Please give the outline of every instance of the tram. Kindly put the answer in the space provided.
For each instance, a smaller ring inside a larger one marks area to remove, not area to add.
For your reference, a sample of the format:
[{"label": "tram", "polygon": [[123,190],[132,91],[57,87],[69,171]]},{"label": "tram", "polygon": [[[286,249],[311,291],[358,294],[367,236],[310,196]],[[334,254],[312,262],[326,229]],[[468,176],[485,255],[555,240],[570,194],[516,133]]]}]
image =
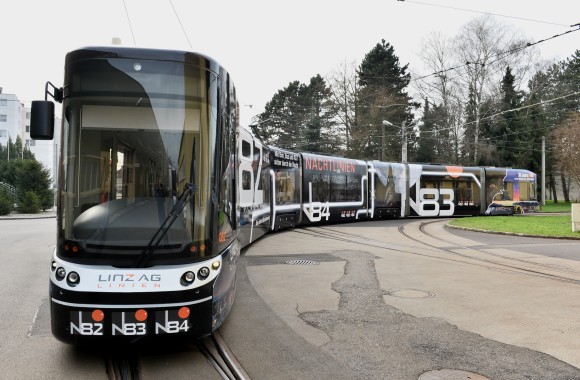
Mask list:
[{"label": "tram", "polygon": [[[236,228],[235,176],[231,158],[235,156],[237,103],[235,90],[228,73],[213,60],[202,55],[186,52],[113,47],[101,48],[95,47],[73,51],[66,56],[64,84],[60,89],[47,83],[46,92],[62,103],[62,147],[57,195],[57,242],[51,266],[49,291],[53,335],[61,341],[76,344],[90,339],[116,338],[128,341],[151,335],[208,335],[217,328],[228,314],[234,299],[236,263],[240,252]],[[52,139],[54,103],[46,100],[32,102],[31,134],[34,139]]]},{"label": "tram", "polygon": [[57,196],[57,242],[51,262],[49,292],[52,334],[59,340],[73,344],[104,341],[135,342],[148,338],[202,337],[213,333],[228,316],[235,297],[236,264],[242,248],[269,232],[296,226],[388,218],[482,215],[493,205],[526,213],[538,208],[535,192],[536,175],[528,170],[395,163],[357,160],[302,152],[293,152],[264,144],[249,128],[239,127],[236,92],[229,75],[214,59],[192,52],[113,47],[88,47],[67,53],[63,87],[46,84],[46,100],[32,102],[31,138],[52,140],[54,128],[54,101],[62,103],[61,149]]}]

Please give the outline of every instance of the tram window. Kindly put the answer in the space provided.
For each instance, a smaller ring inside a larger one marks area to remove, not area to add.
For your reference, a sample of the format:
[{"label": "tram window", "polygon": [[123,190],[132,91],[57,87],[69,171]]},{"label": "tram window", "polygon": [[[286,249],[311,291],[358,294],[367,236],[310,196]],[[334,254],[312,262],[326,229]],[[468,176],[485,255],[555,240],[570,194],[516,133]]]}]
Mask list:
[{"label": "tram window", "polygon": [[295,177],[292,172],[284,171],[276,171],[276,200],[278,204],[294,203],[295,187]]},{"label": "tram window", "polygon": [[254,146],[253,153],[253,160],[257,162],[260,160],[261,153],[260,148],[259,148],[256,146]]},{"label": "tram window", "polygon": [[[436,181],[422,181],[421,188],[424,189],[435,189],[438,187]],[[435,195],[430,193],[426,193],[428,194],[424,194],[424,199],[435,199]]]},{"label": "tram window", "polygon": [[244,140],[242,140],[242,154],[244,157],[251,158],[251,151],[252,153],[251,145],[248,141]]},{"label": "tram window", "polygon": [[337,174],[331,176],[330,187],[330,201],[334,202],[339,201],[345,201],[347,192],[346,175],[335,175]]},{"label": "tram window", "polygon": [[347,190],[346,193],[346,199],[344,200],[351,201],[359,201],[361,197],[361,180],[359,176],[353,175],[349,175],[345,177],[347,182],[346,185]]},{"label": "tram window", "polygon": [[251,190],[251,172],[244,170],[242,172],[242,189],[245,190]]},{"label": "tram window", "polygon": [[534,191],[534,187],[533,184],[529,183],[520,183],[520,200],[524,201],[531,200],[535,199]]},{"label": "tram window", "polygon": [[505,189],[502,194],[502,200],[505,200],[510,201],[514,199],[512,199],[513,189],[513,183],[509,182],[506,182],[504,185],[504,189]]}]

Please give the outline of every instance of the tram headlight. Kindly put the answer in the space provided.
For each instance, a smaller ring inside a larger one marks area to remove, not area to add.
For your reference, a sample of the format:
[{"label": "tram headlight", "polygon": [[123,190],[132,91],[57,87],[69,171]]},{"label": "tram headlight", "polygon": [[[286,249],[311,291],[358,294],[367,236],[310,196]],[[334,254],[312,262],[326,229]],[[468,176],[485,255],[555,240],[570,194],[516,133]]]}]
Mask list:
[{"label": "tram headlight", "polygon": [[57,268],[57,263],[54,261],[52,261],[51,266],[51,271],[55,271]]},{"label": "tram headlight", "polygon": [[56,279],[60,281],[64,279],[66,275],[66,270],[62,267],[60,267],[56,269]]},{"label": "tram headlight", "polygon": [[182,286],[188,286],[192,284],[194,282],[195,278],[195,273],[191,271],[188,271],[183,274],[180,281]]},{"label": "tram headlight", "polygon": [[209,276],[210,272],[209,268],[205,267],[202,267],[198,272],[198,278],[202,280],[206,279]]},{"label": "tram headlight", "polygon": [[216,260],[217,261],[213,261],[211,266],[213,270],[217,270],[219,269],[221,264],[220,261]]},{"label": "tram headlight", "polygon": [[67,277],[67,283],[71,286],[76,286],[80,281],[80,276],[75,272],[70,272]]}]

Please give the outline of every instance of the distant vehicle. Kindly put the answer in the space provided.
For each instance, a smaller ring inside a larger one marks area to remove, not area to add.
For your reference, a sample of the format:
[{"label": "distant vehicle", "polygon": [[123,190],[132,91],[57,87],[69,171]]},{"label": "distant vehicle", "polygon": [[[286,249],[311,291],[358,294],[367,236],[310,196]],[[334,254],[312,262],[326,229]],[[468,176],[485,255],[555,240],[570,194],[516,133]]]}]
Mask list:
[{"label": "distant vehicle", "polygon": [[[211,58],[191,52],[112,47],[90,47],[70,52],[66,57],[64,85],[58,88],[47,82],[46,93],[62,104],[62,137],[57,199],[57,243],[51,264],[49,293],[53,336],[72,345],[107,340],[132,343],[148,337],[198,337],[212,334],[228,316],[235,297],[236,264],[242,248],[268,232],[300,225],[414,216],[424,217],[484,214],[488,204],[499,202],[523,213],[536,209],[535,174],[525,170],[392,163],[360,160],[289,151],[264,145],[248,128],[238,127],[236,93],[229,74]],[[35,139],[53,139],[54,102],[46,100],[32,103],[31,136]],[[495,200],[499,193],[510,199]]]}]

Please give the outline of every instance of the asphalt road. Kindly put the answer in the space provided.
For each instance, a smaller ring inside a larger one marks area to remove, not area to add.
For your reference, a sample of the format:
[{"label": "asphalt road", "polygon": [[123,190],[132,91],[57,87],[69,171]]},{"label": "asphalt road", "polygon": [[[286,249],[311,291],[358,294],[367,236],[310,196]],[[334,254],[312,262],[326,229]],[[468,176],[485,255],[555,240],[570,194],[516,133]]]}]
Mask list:
[{"label": "asphalt road", "polygon": [[[297,229],[269,235],[246,249],[240,261],[236,302],[230,316],[220,330],[225,341],[252,379],[429,379],[428,374],[447,374],[446,378],[498,379],[580,379],[580,241],[524,238],[445,229],[444,222],[428,219],[369,222]],[[0,277],[0,379],[107,379],[103,361],[107,347],[90,351],[79,350],[58,342],[50,335],[47,296],[49,264],[55,242],[56,220],[50,219],[0,220],[1,257],[5,274]],[[159,347],[156,352],[142,355],[142,379],[167,378],[183,379],[202,378],[195,361],[204,360],[173,347]]]},{"label": "asphalt road", "polygon": [[[237,301],[231,316],[222,329],[222,334],[248,373],[256,379],[285,378],[417,379],[439,371],[461,371],[458,378],[521,379],[580,379],[580,320],[577,300],[580,295],[580,263],[567,257],[580,253],[580,242],[539,240],[449,230],[436,220],[402,220],[338,225],[293,230],[267,236],[246,250],[242,263]],[[312,265],[288,265],[293,260],[317,262]]]}]

